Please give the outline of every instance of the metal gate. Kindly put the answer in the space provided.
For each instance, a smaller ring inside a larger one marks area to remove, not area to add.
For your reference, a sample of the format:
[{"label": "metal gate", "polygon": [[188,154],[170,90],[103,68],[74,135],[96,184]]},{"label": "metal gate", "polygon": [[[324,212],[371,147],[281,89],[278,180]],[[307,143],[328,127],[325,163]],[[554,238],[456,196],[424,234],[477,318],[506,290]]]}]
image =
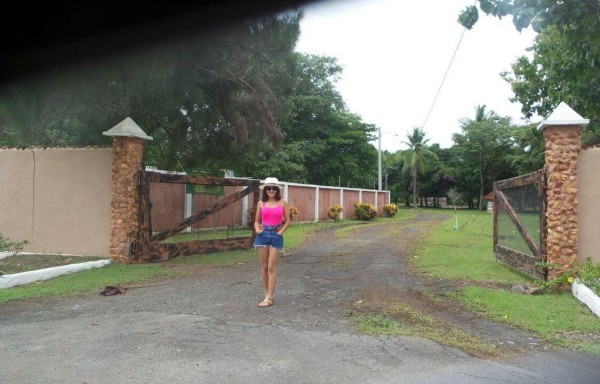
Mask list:
[{"label": "metal gate", "polygon": [[[185,256],[216,252],[251,248],[253,241],[254,235],[252,227],[248,229],[250,236],[223,239],[183,241],[170,243],[163,240],[179,234],[187,228],[233,203],[252,193],[254,197],[253,208],[258,202],[260,180],[178,175],[147,171],[140,171],[140,190],[141,194],[140,205],[140,230],[138,243],[132,248],[138,262],[151,262],[167,260],[179,256]],[[150,182],[157,183],[171,183],[213,186],[244,186],[247,187],[222,199],[176,224],[172,228],[153,234],[151,219]]]},{"label": "metal gate", "polygon": [[526,274],[538,279],[545,280],[547,276],[546,259],[546,238],[547,234],[546,225],[546,183],[544,169],[532,173],[500,181],[494,183],[493,230],[493,240],[494,254],[496,259]]}]

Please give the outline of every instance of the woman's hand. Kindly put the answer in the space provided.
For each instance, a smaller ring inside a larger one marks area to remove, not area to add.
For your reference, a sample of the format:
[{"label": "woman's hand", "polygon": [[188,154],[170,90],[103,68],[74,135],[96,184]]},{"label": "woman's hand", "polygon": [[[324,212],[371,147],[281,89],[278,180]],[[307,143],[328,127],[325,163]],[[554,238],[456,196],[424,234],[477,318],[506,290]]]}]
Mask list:
[{"label": "woman's hand", "polygon": [[255,233],[258,234],[262,233],[264,229],[262,224],[260,224],[256,227],[255,228]]}]

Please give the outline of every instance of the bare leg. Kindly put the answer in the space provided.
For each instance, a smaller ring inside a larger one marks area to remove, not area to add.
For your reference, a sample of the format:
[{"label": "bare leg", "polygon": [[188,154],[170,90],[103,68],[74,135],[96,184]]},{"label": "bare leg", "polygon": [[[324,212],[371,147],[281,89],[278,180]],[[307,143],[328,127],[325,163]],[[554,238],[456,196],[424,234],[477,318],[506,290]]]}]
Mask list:
[{"label": "bare leg", "polygon": [[269,282],[268,275],[268,268],[269,252],[270,248],[268,247],[258,247],[258,251],[261,265],[261,276],[265,290],[265,293],[267,296],[268,292],[268,286]]},{"label": "bare leg", "polygon": [[273,248],[269,248],[268,267],[268,278],[267,297],[271,298],[274,296],[277,280],[277,269],[280,257],[280,250]]},{"label": "bare leg", "polygon": [[280,257],[280,250],[268,247],[261,247],[259,250],[259,254],[261,265],[261,274],[265,290],[265,299],[258,305],[262,307],[266,307],[273,304],[273,297],[275,290],[277,279],[277,268]]}]

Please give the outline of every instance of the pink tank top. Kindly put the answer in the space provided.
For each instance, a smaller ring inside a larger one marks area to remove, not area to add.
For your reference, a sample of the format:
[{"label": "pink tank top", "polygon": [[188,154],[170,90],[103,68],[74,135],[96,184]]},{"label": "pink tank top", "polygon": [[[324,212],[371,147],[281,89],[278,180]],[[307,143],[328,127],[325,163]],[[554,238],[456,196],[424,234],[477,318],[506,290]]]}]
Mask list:
[{"label": "pink tank top", "polygon": [[280,225],[283,221],[284,209],[280,202],[278,206],[271,208],[265,206],[263,202],[261,212],[261,220],[263,225],[276,226]]}]

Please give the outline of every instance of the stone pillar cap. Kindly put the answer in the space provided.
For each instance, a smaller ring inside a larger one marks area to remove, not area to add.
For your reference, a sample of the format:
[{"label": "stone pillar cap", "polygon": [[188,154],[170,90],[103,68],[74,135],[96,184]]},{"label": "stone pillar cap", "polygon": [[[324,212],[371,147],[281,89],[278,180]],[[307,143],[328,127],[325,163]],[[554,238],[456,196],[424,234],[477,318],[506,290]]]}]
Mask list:
[{"label": "stone pillar cap", "polygon": [[540,122],[537,128],[541,130],[547,127],[552,126],[567,126],[578,125],[584,127],[588,125],[590,121],[589,119],[585,119],[583,118],[564,102],[561,102],[555,110],[544,120]]},{"label": "stone pillar cap", "polygon": [[103,135],[114,137],[135,137],[140,138],[146,140],[154,140],[151,136],[146,135],[146,134],[129,116],[122,121],[111,129],[107,131],[103,132]]}]

